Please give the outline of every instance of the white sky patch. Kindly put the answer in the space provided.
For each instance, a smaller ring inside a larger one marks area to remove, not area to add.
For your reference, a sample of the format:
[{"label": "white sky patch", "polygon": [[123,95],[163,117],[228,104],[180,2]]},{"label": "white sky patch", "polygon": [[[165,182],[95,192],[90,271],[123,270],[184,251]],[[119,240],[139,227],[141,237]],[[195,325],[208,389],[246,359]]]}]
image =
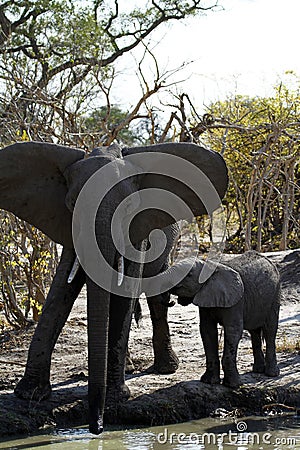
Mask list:
[{"label": "white sky patch", "polygon": [[[179,90],[188,93],[198,108],[215,100],[221,100],[233,94],[256,96],[272,95],[272,88],[284,75],[286,71],[293,71],[300,75],[299,36],[300,0],[238,0],[218,0],[225,10],[208,11],[206,15],[179,22],[174,21],[157,31],[153,37],[152,44],[158,42],[153,51],[161,67],[172,69],[180,65],[185,61],[194,61],[181,73],[176,75],[178,80],[187,80],[177,86]],[[140,92],[135,79],[134,64],[130,65],[127,58],[125,70],[128,74],[120,77],[118,95],[118,99],[136,99]],[[151,67],[146,70],[150,80]],[[141,55],[141,47],[136,54]],[[122,73],[122,60],[119,67]],[[126,78],[125,86],[122,82]]]}]

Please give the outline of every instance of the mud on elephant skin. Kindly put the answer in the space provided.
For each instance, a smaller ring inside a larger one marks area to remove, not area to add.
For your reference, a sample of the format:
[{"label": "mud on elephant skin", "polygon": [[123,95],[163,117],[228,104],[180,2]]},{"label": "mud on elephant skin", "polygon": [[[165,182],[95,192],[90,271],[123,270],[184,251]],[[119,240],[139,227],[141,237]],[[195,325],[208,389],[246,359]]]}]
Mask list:
[{"label": "mud on elephant skin", "polygon": [[[170,291],[178,297],[178,303],[186,305],[192,302],[199,307],[200,325],[200,332],[204,347],[206,359],[206,371],[200,381],[212,384],[220,383],[220,365],[218,347],[218,334],[217,325],[221,324],[224,328],[224,348],[222,360],[222,366],[224,373],[223,385],[234,388],[240,386],[240,379],[236,364],[238,346],[244,328],[250,332],[254,359],[253,372],[264,373],[268,376],[279,376],[279,370],[276,358],[275,341],[278,325],[280,302],[280,276],[274,264],[265,257],[254,251],[250,251],[234,258],[225,264],[219,264],[211,263],[211,275],[205,282],[199,282],[200,274],[205,265],[204,261],[197,260],[185,278]],[[181,271],[192,262],[184,260],[170,268],[170,278],[173,271]],[[266,342],[266,356],[262,350],[262,337]]]},{"label": "mud on elephant skin", "polygon": [[[127,257],[128,245],[139,251],[152,231],[170,226],[175,221],[186,217],[186,210],[178,208],[182,216],[175,218],[156,204],[156,196],[150,207],[139,210],[139,199],[144,191],[151,189],[170,192],[180,198],[194,216],[209,212],[189,184],[185,186],[181,179],[183,164],[189,165],[189,179],[190,171],[199,173],[201,183],[196,182],[206,191],[205,178],[216,191],[211,209],[217,208],[226,191],[228,182],[227,171],[223,158],[217,153],[189,143],[160,144],[147,147],[126,148],[121,150],[116,146],[94,150],[87,158],[84,151],[59,145],[37,142],[15,143],[0,150],[0,207],[12,212],[38,228],[63,247],[62,255],[29,350],[25,373],[15,390],[17,395],[24,398],[46,398],[50,393],[50,365],[53,348],[75,300],[85,282],[87,287],[88,331],[88,363],[89,371],[88,390],[90,431],[97,434],[103,430],[103,414],[106,392],[117,401],[128,397],[129,393],[124,380],[126,350],[133,306],[132,297],[140,294],[135,283],[128,296],[124,296],[122,278],[131,277],[139,280],[143,271],[142,257],[134,262]],[[91,215],[90,198],[86,197],[87,207],[76,217],[76,206],[85,185],[94,179],[92,175],[97,175],[98,186],[91,193],[93,202],[98,200],[98,190],[103,191],[103,185],[111,187],[95,212],[92,234],[95,244],[103,258],[101,264],[90,256],[94,249],[85,239],[79,241],[81,247],[75,251],[72,235],[72,222],[80,236],[81,231],[85,237],[84,220]],[[119,217],[117,242],[112,237],[112,221],[118,205],[135,195],[135,203],[125,203],[129,210]],[[97,278],[108,268],[109,276],[104,287],[90,274],[96,273]],[[129,231],[130,244],[125,244],[122,230],[126,229],[128,216],[131,220]],[[80,263],[70,279],[70,273],[79,250],[81,250]],[[119,280],[116,270],[124,255],[124,275]],[[177,175],[172,178],[161,172],[163,167],[167,173],[171,165]],[[181,161],[178,166],[165,163],[171,158]]]}]

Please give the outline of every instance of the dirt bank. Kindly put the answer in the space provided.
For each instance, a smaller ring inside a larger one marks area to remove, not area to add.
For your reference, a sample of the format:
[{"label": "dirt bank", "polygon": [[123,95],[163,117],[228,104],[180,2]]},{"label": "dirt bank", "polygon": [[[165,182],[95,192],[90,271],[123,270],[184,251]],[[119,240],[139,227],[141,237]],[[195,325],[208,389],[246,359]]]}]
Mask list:
[{"label": "dirt bank", "polygon": [[[180,366],[177,372],[171,375],[160,375],[151,373],[147,370],[152,363],[151,324],[145,299],[141,299],[143,318],[140,328],[133,324],[130,339],[130,350],[136,366],[136,372],[127,376],[127,382],[133,397],[116,411],[110,410],[106,411],[106,422],[136,425],[148,425],[172,423],[208,416],[221,408],[241,414],[263,414],[267,405],[282,404],[294,408],[300,408],[300,354],[299,350],[300,330],[300,250],[292,252],[276,253],[270,255],[278,265],[282,276],[283,298],[277,342],[279,351],[278,356],[281,373],[278,378],[272,379],[250,372],[252,363],[251,345],[248,333],[244,333],[239,349],[238,364],[243,383],[242,387],[236,390],[231,390],[222,386],[208,386],[198,381],[204,370],[204,353],[198,330],[198,309],[192,305],[184,308],[178,305],[170,308],[169,319],[173,345],[180,360]],[[87,423],[87,325],[85,303],[85,292],[82,292],[60,337],[53,356],[51,379],[53,390],[52,398],[40,403],[23,401],[15,397],[12,389],[23,374],[29,343],[34,328],[19,332],[5,332],[0,336],[1,348],[0,361],[1,365],[0,384],[0,436],[21,433],[32,433],[38,429],[51,426],[70,427]]]}]

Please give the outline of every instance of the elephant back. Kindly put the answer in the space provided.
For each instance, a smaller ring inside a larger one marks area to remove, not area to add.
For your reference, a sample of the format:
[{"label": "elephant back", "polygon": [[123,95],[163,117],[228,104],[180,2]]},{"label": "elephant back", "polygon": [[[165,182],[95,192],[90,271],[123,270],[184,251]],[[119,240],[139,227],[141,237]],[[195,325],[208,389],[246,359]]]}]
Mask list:
[{"label": "elephant back", "polygon": [[263,326],[272,309],[275,308],[279,309],[280,297],[280,277],[276,266],[266,257],[255,251],[248,251],[225,264],[239,272],[244,285],[244,328],[251,330]]}]

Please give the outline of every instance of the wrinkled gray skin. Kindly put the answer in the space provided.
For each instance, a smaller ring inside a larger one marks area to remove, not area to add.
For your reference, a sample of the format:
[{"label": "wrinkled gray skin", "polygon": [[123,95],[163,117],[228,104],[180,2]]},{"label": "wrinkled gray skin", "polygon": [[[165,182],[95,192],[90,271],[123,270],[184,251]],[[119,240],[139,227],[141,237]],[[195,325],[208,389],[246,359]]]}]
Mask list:
[{"label": "wrinkled gray skin", "polygon": [[[278,271],[273,263],[265,257],[253,251],[249,251],[240,256],[236,257],[225,265],[221,264],[217,265],[216,270],[206,282],[199,284],[199,276],[204,265],[203,261],[198,260],[185,278],[170,291],[178,297],[178,302],[184,305],[192,302],[199,307],[200,323],[200,332],[203,342],[206,358],[206,371],[200,380],[206,383],[213,384],[220,383],[220,365],[218,351],[218,339],[217,324],[221,324],[224,328],[224,348],[222,360],[222,366],[224,373],[223,385],[234,388],[240,385],[240,379],[236,364],[237,349],[244,329],[248,330],[251,336],[254,359],[253,372],[264,373],[268,376],[278,376],[279,372],[276,359],[275,337],[277,332],[280,301],[280,284]],[[177,269],[181,270],[188,261],[183,261],[171,270]],[[262,350],[262,337],[266,343],[266,356]]]},{"label": "wrinkled gray skin", "polygon": [[[45,143],[32,142],[27,143],[17,143],[0,150],[0,208],[10,211],[40,229],[54,241],[63,245],[62,255],[29,350],[25,374],[16,387],[15,392],[19,397],[40,400],[48,397],[51,392],[49,377],[52,351],[62,328],[84,283],[87,287],[88,332],[88,361],[89,375],[88,388],[89,410],[89,428],[92,433],[99,434],[103,429],[103,414],[106,395],[115,401],[128,398],[129,392],[124,380],[126,350],[132,314],[133,302],[130,298],[121,298],[105,290],[93,282],[81,267],[70,285],[67,281],[76,255],[72,239],[72,211],[78,195],[85,182],[100,168],[111,162],[120,160],[123,156],[151,151],[180,156],[200,168],[210,179],[222,200],[228,184],[226,165],[219,154],[189,143],[153,145],[148,147],[126,148],[121,151],[116,145],[102,151],[97,149],[87,158],[82,150]],[[194,215],[200,215],[206,212],[204,206],[192,192],[184,188],[177,180],[154,175],[148,172],[140,176],[124,180],[108,193],[98,209],[95,222],[95,232],[99,249],[111,267],[117,268],[118,255],[111,236],[111,219],[119,203],[130,194],[151,187],[171,190],[181,197],[190,207]],[[138,249],[153,229],[169,227],[175,220],[160,210],[145,210],[131,221],[130,236],[133,245]],[[158,297],[150,305],[152,319],[164,322],[164,327],[158,327],[172,357],[166,321],[166,307],[160,305]],[[125,275],[140,277],[144,267],[139,263],[130,263],[125,260]],[[160,155],[153,157],[153,170],[160,170]],[[143,169],[142,160],[138,168]],[[120,173],[116,165],[116,176]],[[162,266],[153,271],[163,270]],[[124,161],[125,166],[131,163]]]}]

